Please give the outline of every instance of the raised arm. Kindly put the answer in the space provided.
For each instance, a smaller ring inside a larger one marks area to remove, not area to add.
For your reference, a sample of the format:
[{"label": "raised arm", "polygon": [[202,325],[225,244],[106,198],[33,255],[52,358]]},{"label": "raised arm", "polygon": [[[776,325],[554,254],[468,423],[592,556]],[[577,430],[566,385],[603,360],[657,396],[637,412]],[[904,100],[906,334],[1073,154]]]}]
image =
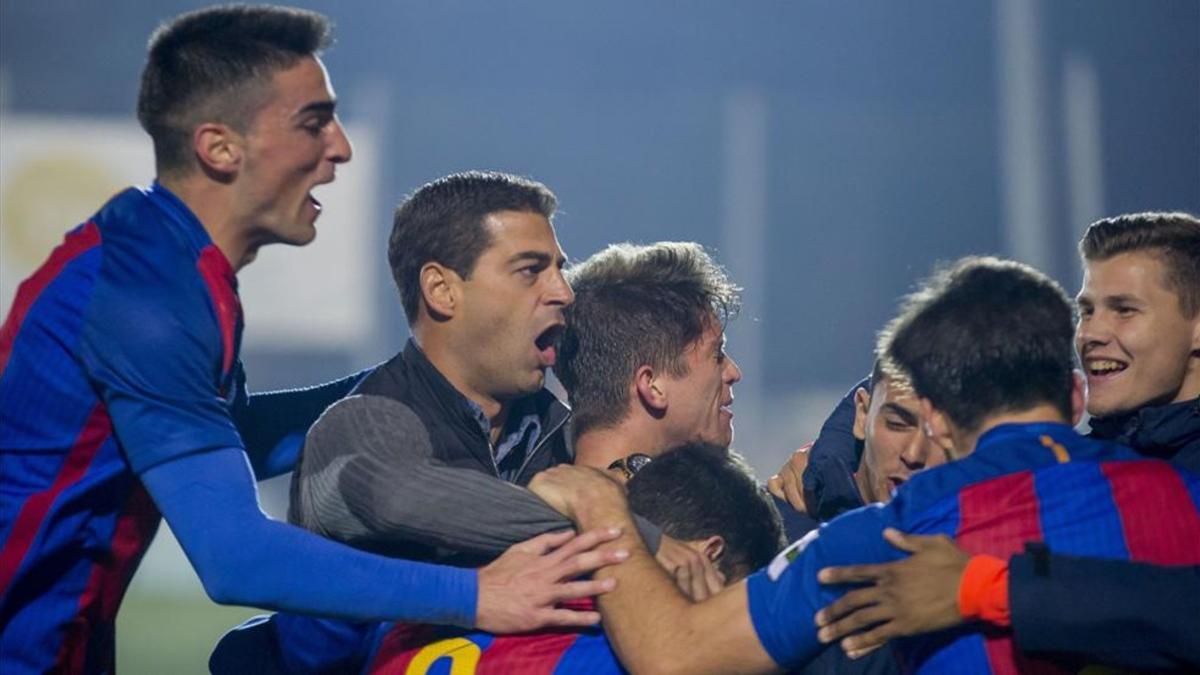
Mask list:
[{"label": "raised arm", "polygon": [[571,540],[567,535],[522,546],[479,571],[461,569],[390,559],[357,551],[283,523],[270,520],[259,509],[256,489],[244,454],[239,447],[191,454],[158,465],[142,473],[142,480],[180,542],[208,594],[216,602],[364,620],[394,619],[479,626],[497,632],[528,630],[540,625],[576,625],[595,617],[567,615],[553,606],[564,598],[587,596],[606,589],[601,581],[577,582],[569,579],[615,559],[612,553],[586,552],[589,548],[611,536],[593,532]]}]

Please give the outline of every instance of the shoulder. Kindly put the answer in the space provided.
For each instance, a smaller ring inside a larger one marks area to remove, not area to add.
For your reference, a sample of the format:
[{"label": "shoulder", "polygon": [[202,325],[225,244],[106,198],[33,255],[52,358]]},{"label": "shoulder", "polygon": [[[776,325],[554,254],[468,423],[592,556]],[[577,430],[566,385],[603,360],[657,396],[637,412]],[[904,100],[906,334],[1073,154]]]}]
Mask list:
[{"label": "shoulder", "polygon": [[321,458],[362,453],[395,452],[402,447],[417,446],[427,448],[431,446],[429,432],[420,417],[406,403],[384,396],[365,394],[353,394],[331,405],[316,421],[306,437],[304,451],[306,468],[314,468],[311,463]]}]

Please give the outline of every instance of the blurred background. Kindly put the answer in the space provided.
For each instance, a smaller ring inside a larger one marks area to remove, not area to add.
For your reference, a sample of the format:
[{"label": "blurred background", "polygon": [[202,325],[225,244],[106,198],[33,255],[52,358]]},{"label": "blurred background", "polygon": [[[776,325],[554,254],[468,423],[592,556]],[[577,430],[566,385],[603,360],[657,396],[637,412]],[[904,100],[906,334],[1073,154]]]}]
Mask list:
[{"label": "blurred background", "polygon": [[[892,314],[898,299],[937,262],[975,252],[1019,258],[1052,273],[1072,294],[1080,284],[1074,244],[1090,220],[1143,209],[1200,211],[1200,4],[1192,0],[1062,0],[787,2],[351,2],[299,2],[335,20],[337,44],[325,57],[356,156],[318,196],[325,204],[317,241],[304,250],[268,249],[240,275],[247,321],[243,358],[254,389],[296,386],[331,378],[382,361],[401,347],[408,333],[384,258],[391,210],[402,196],[437,176],[465,169],[498,169],[545,181],[559,196],[558,235],[569,256],[578,260],[615,241],[695,240],[707,246],[746,289],[744,310],[729,328],[729,346],[746,376],[736,389],[737,445],[764,479],[813,434],[835,401],[870,368],[874,333]],[[153,179],[151,148],[132,115],[146,39],[159,21],[205,4],[189,0],[0,1],[0,312],[7,313],[16,287],[69,229],[120,187]],[[203,672],[212,641],[252,610],[216,607],[207,600],[165,527],[127,598],[119,623],[118,664],[125,673]],[[278,516],[286,511],[286,477],[263,486],[264,507]]]}]

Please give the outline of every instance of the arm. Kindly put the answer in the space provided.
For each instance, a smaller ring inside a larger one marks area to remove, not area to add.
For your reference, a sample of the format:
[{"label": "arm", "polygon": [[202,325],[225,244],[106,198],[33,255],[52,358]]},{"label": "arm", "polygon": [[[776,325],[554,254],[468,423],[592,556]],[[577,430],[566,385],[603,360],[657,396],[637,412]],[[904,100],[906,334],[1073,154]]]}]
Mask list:
[{"label": "arm", "polygon": [[253,394],[247,394],[244,381],[239,383],[239,394],[233,410],[234,421],[244,444],[256,478],[262,480],[291,471],[296,464],[305,433],[326,408],[347,395],[369,371],[363,371],[347,377],[312,387]]},{"label": "arm", "polygon": [[869,377],[855,385],[838,403],[823,424],[816,440],[794,452],[779,472],[768,481],[768,487],[776,497],[787,502],[794,510],[807,515],[816,521],[827,520],[843,512],[863,505],[850,476],[859,465],[860,445],[853,432],[855,417],[855,392],[860,388],[869,387]]},{"label": "arm", "polygon": [[1200,667],[1200,566],[1168,567],[1134,562],[1053,555],[1043,548],[1012,557],[1008,569],[1008,589],[1013,629],[1018,647],[1028,652],[1071,652],[1113,666],[1138,670],[1185,669]]},{"label": "arm", "polygon": [[632,673],[733,673],[774,672],[779,669],[758,641],[749,615],[746,583],[738,583],[704,602],[693,604],[681,594],[670,577],[631,532],[631,517],[621,488],[596,470],[562,466],[540,473],[531,484],[532,489],[583,527],[599,525],[620,527],[625,534],[610,545],[627,548],[630,558],[616,569],[598,571],[597,578],[617,580],[617,588],[600,599],[605,628],[622,662]]},{"label": "arm", "polygon": [[[1022,651],[1070,653],[1122,668],[1166,669],[1200,665],[1200,567],[1164,567],[1126,561],[1052,555],[1040,546],[1005,563],[988,556],[969,557],[947,538],[903,535],[893,530],[885,533],[892,545],[914,554],[908,559],[887,565],[865,565],[822,570],[820,578],[825,583],[872,583],[849,593],[817,614],[821,640],[827,642],[847,636],[840,644],[851,655],[860,655],[892,638],[942,630],[975,618],[1012,630]],[[851,633],[876,623],[873,628],[857,635]]]},{"label": "arm", "polygon": [[571,522],[527,490],[479,471],[449,467],[435,459],[429,435],[422,421],[404,404],[382,396],[354,396],[331,407],[313,428],[306,442],[303,460],[293,480],[293,506],[289,519],[335,539],[359,545],[414,541],[468,553],[496,555],[509,546],[539,534],[573,527]]},{"label": "arm", "polygon": [[321,614],[356,620],[396,619],[474,625],[498,631],[527,630],[539,625],[574,625],[594,617],[570,615],[552,606],[564,598],[593,594],[604,589],[600,582],[562,582],[613,557],[583,552],[605,537],[583,535],[568,543],[565,537],[522,545],[478,572],[384,558],[353,550],[266,517],[259,509],[256,490],[243,453],[237,447],[189,455],[159,464],[142,474],[142,480],[180,542],[208,594],[215,602]]},{"label": "arm", "polygon": [[[898,550],[908,552],[911,556],[892,563],[848,566],[822,569],[817,578],[824,584],[870,584],[849,592],[816,614],[815,620],[820,629],[817,637],[825,644],[841,638],[841,647],[851,658],[858,658],[896,637],[915,635],[953,627],[965,621],[960,605],[960,583],[968,566],[968,555],[944,535],[924,536],[903,534],[893,529],[884,530],[884,538]],[[979,616],[977,612],[968,612],[967,617]]]}]

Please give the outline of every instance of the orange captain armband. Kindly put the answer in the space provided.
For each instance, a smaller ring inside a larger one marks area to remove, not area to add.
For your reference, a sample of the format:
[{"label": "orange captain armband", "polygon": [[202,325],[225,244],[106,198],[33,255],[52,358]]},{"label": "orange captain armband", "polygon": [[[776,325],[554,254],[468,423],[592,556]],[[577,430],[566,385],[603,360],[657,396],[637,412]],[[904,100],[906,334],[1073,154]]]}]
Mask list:
[{"label": "orange captain armband", "polygon": [[959,610],[962,617],[967,620],[978,619],[997,626],[1006,627],[1011,626],[1011,620],[1008,591],[1008,561],[988,555],[975,555],[969,559],[960,582],[958,597]]}]

